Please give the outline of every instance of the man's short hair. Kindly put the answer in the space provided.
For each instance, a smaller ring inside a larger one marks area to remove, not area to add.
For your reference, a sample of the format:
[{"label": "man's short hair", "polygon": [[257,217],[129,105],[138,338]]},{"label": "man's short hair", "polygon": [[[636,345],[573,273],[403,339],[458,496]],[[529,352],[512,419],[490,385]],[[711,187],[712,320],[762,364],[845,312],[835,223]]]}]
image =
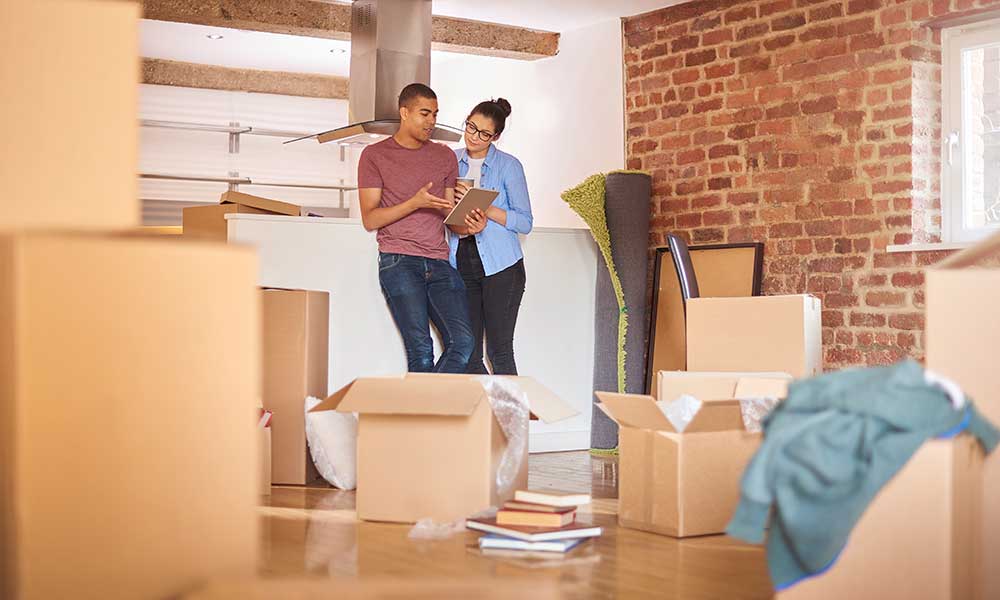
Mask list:
[{"label": "man's short hair", "polygon": [[434,100],[438,99],[435,93],[429,86],[419,83],[412,83],[403,88],[399,95],[398,102],[398,106],[401,108],[408,105],[418,98],[432,99]]}]

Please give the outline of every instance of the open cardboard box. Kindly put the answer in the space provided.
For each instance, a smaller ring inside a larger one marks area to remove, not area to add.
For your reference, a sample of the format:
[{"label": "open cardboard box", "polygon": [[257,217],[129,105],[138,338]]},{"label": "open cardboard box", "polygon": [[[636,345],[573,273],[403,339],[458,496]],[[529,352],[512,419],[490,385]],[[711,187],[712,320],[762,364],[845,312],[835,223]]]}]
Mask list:
[{"label": "open cardboard box", "polygon": [[[522,424],[525,443],[518,473],[506,493],[497,489],[497,472],[508,443],[483,386],[475,375],[410,374],[404,376],[359,378],[333,394],[312,411],[334,410],[359,413],[356,513],[364,521],[413,522],[428,517],[440,522],[455,521],[510,499],[515,489],[527,488],[527,420]],[[516,382],[527,396],[531,412],[548,424],[576,415],[576,411],[530,377],[501,377]]]},{"label": "open cardboard box", "polygon": [[785,295],[781,296],[763,296],[689,299],[686,304],[687,354],[687,368],[691,371],[778,371],[788,373],[795,377],[808,377],[822,372],[822,342],[821,301],[812,295]]},{"label": "open cardboard box", "polygon": [[742,472],[759,446],[761,434],[746,432],[738,398],[766,397],[781,398],[787,394],[788,376],[779,374],[661,372],[658,377],[661,399],[670,401],[686,393],[703,401],[702,407],[683,431],[678,432],[651,396],[597,392],[598,407],[619,425],[619,524],[624,527],[681,537],[723,533],[738,503]]},{"label": "open cardboard box", "polygon": [[186,207],[182,212],[183,236],[218,241],[226,241],[228,236],[228,228],[225,215],[231,213],[264,214],[295,216],[301,216],[305,210],[298,205],[229,190],[221,194],[219,205]]}]

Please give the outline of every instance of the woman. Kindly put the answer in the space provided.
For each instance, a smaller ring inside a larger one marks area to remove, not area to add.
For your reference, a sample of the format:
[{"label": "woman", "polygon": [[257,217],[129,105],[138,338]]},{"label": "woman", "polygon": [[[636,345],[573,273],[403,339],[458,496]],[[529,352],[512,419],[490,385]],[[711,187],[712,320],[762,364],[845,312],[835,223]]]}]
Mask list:
[{"label": "woman", "polygon": [[479,234],[465,236],[450,235],[450,258],[465,282],[469,306],[471,324],[475,342],[466,373],[488,374],[483,361],[483,336],[485,331],[487,351],[494,375],[517,375],[517,369],[514,356],[513,339],[518,312],[525,286],[525,272],[518,234],[528,234],[532,228],[533,220],[523,167],[515,157],[500,150],[494,145],[503,133],[507,117],[512,113],[508,100],[500,98],[479,103],[467,117],[464,137],[466,148],[456,150],[459,166],[459,179],[454,193],[459,200],[470,187],[463,179],[472,180],[472,186],[498,191],[498,195],[486,212],[487,225]]}]

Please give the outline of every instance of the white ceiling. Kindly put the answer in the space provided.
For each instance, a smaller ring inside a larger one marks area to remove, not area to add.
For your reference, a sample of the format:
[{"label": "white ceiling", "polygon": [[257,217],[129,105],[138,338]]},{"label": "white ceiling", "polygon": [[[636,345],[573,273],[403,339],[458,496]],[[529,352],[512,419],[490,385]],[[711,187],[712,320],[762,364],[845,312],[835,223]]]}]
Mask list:
[{"label": "white ceiling", "polygon": [[435,15],[449,16],[557,32],[567,31],[622,17],[639,14],[686,1],[682,0],[495,0],[491,1],[477,0],[433,0],[433,11]]},{"label": "white ceiling", "polygon": [[[143,20],[140,29],[140,45],[142,56],[156,58],[229,67],[347,76],[349,72],[349,42],[158,21]],[[550,31],[568,31],[678,3],[682,0],[497,0],[490,2],[479,0],[433,0],[434,14],[505,24]],[[447,60],[448,53],[433,52],[436,61]],[[221,40],[208,39],[208,35],[223,35]]]},{"label": "white ceiling", "polygon": [[[239,68],[349,76],[349,42],[289,35],[249,31],[158,21],[143,20],[140,25],[140,53],[145,57]],[[223,39],[209,39],[207,35],[222,35]]]}]

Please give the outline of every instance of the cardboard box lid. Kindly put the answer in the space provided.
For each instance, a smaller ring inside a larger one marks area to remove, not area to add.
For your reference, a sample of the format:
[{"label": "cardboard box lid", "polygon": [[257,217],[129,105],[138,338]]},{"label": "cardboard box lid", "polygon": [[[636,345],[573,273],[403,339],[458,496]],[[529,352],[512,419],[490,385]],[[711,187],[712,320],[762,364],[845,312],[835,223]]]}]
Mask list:
[{"label": "cardboard box lid", "polygon": [[301,216],[303,207],[293,204],[230,190],[223,193],[220,198],[220,204],[234,204],[246,206],[285,215],[294,216]]},{"label": "cardboard box lid", "polygon": [[687,394],[704,401],[710,401],[757,397],[771,397],[784,398],[787,394],[787,387],[792,379],[790,374],[778,372],[708,372],[660,371],[658,375],[658,395],[660,400],[671,401],[682,395]]},{"label": "cardboard box lid", "polygon": [[997,233],[968,248],[964,249],[933,265],[929,268],[937,270],[960,269],[974,266],[980,261],[989,258],[1000,256],[1000,233]]},{"label": "cardboard box lid", "polygon": [[[331,395],[312,411],[334,410],[364,414],[434,415],[469,416],[474,412],[480,402],[487,399],[485,389],[476,375],[409,373],[401,376],[359,378]],[[579,413],[546,388],[530,377],[503,376],[503,379],[515,380],[528,397],[530,410],[544,422],[551,423],[574,416]]]},{"label": "cardboard box lid", "polygon": [[596,406],[620,426],[685,435],[692,433],[704,433],[744,429],[739,402],[734,400],[704,403],[701,408],[683,432],[678,432],[656,404],[652,396],[613,393],[607,392],[596,392],[597,397],[602,401]]}]

